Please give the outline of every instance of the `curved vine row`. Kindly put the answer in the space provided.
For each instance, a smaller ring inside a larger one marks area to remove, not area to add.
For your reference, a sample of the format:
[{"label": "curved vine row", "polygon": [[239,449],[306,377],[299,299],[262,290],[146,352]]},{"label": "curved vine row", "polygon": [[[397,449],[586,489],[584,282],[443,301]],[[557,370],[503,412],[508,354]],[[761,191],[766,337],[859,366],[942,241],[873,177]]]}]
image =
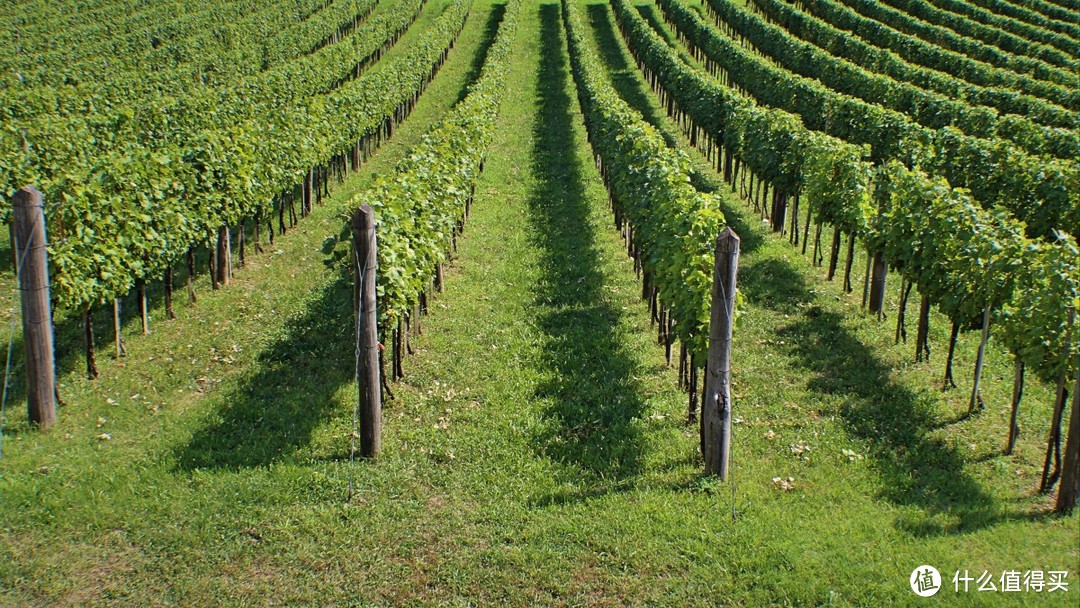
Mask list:
[{"label": "curved vine row", "polygon": [[[996,13],[1000,13],[1038,25],[1052,29],[1058,26],[1080,26],[1080,7],[1074,3],[1070,6],[1065,6],[1063,2],[1054,3],[1041,0],[1014,0],[1007,2],[1000,0],[968,0]],[[1058,31],[1071,32],[1063,29]]]},{"label": "curved vine row", "polygon": [[[806,196],[816,220],[860,235],[951,318],[966,321],[989,304],[1009,349],[1026,364],[1050,377],[1076,359],[1062,355],[1066,345],[1066,309],[1080,303],[1080,263],[1074,238],[1060,233],[1054,242],[1026,237],[1023,224],[1000,210],[983,210],[966,192],[893,160],[878,168],[860,157],[859,148],[830,136],[808,130],[796,116],[778,109],[763,108],[689,65],[651,27],[626,0],[611,0],[619,27],[641,69],[667,105],[733,186],[743,167],[785,194]],[[1080,339],[1068,344],[1072,355],[1080,353]]]},{"label": "curved vine row", "polygon": [[1006,31],[1034,42],[1039,42],[1053,46],[1075,57],[1080,55],[1080,28],[1066,28],[1076,30],[1067,34],[1050,28],[1033,25],[1007,15],[993,12],[980,7],[968,0],[929,0],[931,4],[941,9],[973,20],[991,27]]},{"label": "curved vine row", "polygon": [[690,47],[717,74],[720,70],[735,85],[747,91],[762,104],[787,110],[799,115],[807,126],[855,143],[870,145],[873,159],[880,164],[894,159],[945,178],[955,187],[970,188],[975,198],[988,207],[1002,205],[1026,222],[1031,235],[1048,236],[1055,230],[1067,230],[1080,235],[1080,169],[1074,162],[1029,155],[1004,140],[969,137],[952,127],[933,130],[920,126],[904,115],[830,90],[816,82],[792,74],[755,55],[721,34],[679,0],[656,0],[663,13]]},{"label": "curved vine row", "polygon": [[697,361],[704,361],[707,343],[715,241],[726,221],[714,195],[697,191],[689,181],[689,159],[678,150],[668,147],[663,137],[623,100],[613,88],[587,38],[586,28],[575,4],[563,0],[563,15],[568,39],[570,62],[591,145],[612,199],[619,222],[628,221],[649,283],[657,287],[659,300],[670,313],[676,335]]},{"label": "curved vine row", "polygon": [[909,82],[921,88],[934,91],[953,98],[998,109],[1002,113],[1026,116],[1031,120],[1049,126],[1076,129],[1080,124],[1080,114],[1035,96],[997,87],[973,84],[940,71],[906,61],[891,51],[871,44],[810,14],[802,12],[783,0],[749,0],[749,6],[758,11],[768,20],[782,27],[790,34],[814,44],[836,57],[841,57],[859,65],[871,72],[889,76],[899,81]]},{"label": "curved vine row", "polygon": [[493,138],[520,11],[521,0],[512,0],[508,4],[494,41],[488,52],[479,76],[464,98],[452,108],[442,120],[428,131],[417,145],[408,150],[390,173],[380,175],[373,185],[353,198],[353,208],[369,203],[376,215],[378,238],[378,294],[380,326],[392,327],[418,305],[421,295],[435,274],[437,265],[445,260],[454,237],[465,220],[490,142]]},{"label": "curved vine row", "polygon": [[885,0],[886,4],[913,17],[922,20],[926,25],[943,27],[960,35],[1000,49],[1005,52],[1041,60],[1049,64],[1075,72],[1080,65],[1076,50],[1079,42],[1066,37],[1045,32],[1047,36],[1072,49],[1071,54],[1048,44],[1029,40],[1012,34],[999,27],[988,26],[964,16],[940,9],[925,0]]},{"label": "curved vine row", "polygon": [[835,57],[810,44],[788,35],[782,28],[768,23],[729,0],[707,0],[706,4],[719,26],[724,26],[782,67],[794,73],[817,80],[831,89],[902,113],[924,126],[933,129],[955,126],[967,135],[985,138],[999,138],[1010,141],[1032,154],[1047,154],[1070,161],[1075,160],[1080,150],[1080,134],[1071,130],[1050,128],[1034,124],[1022,116],[999,116],[994,110],[974,106],[914,87],[906,83],[898,82],[889,77],[866,71],[843,59]]},{"label": "curved vine row", "polygon": [[1066,69],[1058,68],[1040,60],[1002,52],[998,49],[967,37],[958,34],[947,28],[929,24],[906,13],[874,0],[831,0],[845,5],[860,14],[911,36],[928,42],[940,48],[950,50],[972,59],[1042,80],[1073,88],[1080,86],[1080,77]]},{"label": "curved vine row", "polygon": [[403,56],[327,94],[305,99],[291,106],[236,123],[231,128],[196,133],[186,142],[170,142],[154,147],[131,146],[87,165],[82,174],[63,176],[52,185],[59,204],[50,218],[50,255],[54,297],[60,306],[83,308],[128,292],[137,279],[157,277],[190,247],[204,242],[222,226],[231,225],[243,218],[265,214],[282,191],[290,191],[317,167],[337,157],[353,153],[365,139],[389,133],[394,123],[406,114],[441,63],[465,21],[471,1],[454,0],[422,39]]},{"label": "curved vine row", "polygon": [[[87,33],[43,52],[22,52],[9,55],[10,63],[3,67],[4,83],[12,87],[75,85],[101,90],[114,80],[142,85],[143,81],[152,82],[172,81],[187,86],[222,83],[265,66],[264,50],[285,31],[318,31],[327,15],[354,10],[348,3],[327,4],[325,0],[305,0],[295,4],[282,2],[271,5],[255,1],[232,4],[215,4],[198,13],[185,15],[172,27],[150,29],[148,23],[125,36]],[[355,7],[355,14],[367,13],[375,3],[370,1],[368,6]]]},{"label": "curved vine row", "polygon": [[890,50],[906,60],[962,79],[977,85],[1000,87],[1042,98],[1073,111],[1080,111],[1080,94],[1075,87],[1068,87],[1023,75],[985,63],[906,35],[883,23],[864,17],[855,11],[832,0],[798,0],[797,7],[840,29],[850,31],[872,45]]}]

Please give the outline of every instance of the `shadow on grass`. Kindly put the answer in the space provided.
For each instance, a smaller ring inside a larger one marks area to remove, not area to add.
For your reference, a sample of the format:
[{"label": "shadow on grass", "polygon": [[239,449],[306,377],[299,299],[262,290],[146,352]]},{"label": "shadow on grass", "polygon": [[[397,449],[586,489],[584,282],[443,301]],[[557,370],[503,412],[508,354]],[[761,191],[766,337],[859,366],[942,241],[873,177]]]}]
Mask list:
[{"label": "shadow on grass", "polygon": [[[904,515],[896,527],[917,537],[965,533],[1007,521],[1038,521],[1051,515],[1030,511],[1026,506],[1010,511],[964,470],[966,465],[983,463],[1000,455],[996,452],[975,458],[960,455],[947,441],[933,435],[945,425],[963,422],[967,416],[941,421],[932,394],[923,395],[891,380],[891,369],[877,354],[844,325],[842,314],[825,310],[814,303],[821,298],[792,263],[772,254],[742,257],[739,272],[739,289],[749,304],[766,309],[768,314],[784,315],[792,320],[778,327],[777,336],[784,339],[793,362],[788,373],[809,372],[808,392],[841,397],[842,403],[838,416],[847,434],[866,443],[870,457],[884,487],[878,497],[893,504],[921,508],[926,514]],[[756,213],[747,207],[725,204],[724,212],[730,224],[743,237],[744,253],[766,244]]]},{"label": "shadow on grass", "polygon": [[935,420],[933,401],[893,382],[889,377],[891,371],[872,351],[843,326],[841,315],[812,305],[797,316],[794,322],[781,328],[778,333],[791,344],[798,365],[814,375],[807,386],[812,392],[843,396],[844,402],[840,414],[847,432],[866,443],[883,482],[881,497],[897,505],[916,506],[927,511],[931,517],[899,522],[900,527],[917,536],[965,532],[991,525],[1002,519],[1002,510],[994,497],[983,490],[977,481],[964,471],[965,459],[942,440],[931,435]]},{"label": "shadow on grass", "polygon": [[479,77],[488,54],[504,18],[506,10],[506,4],[493,5],[486,22],[479,46],[469,67],[462,89],[456,98],[456,102],[460,102],[468,95],[470,87]]},{"label": "shadow on grass", "polygon": [[343,276],[324,289],[319,298],[308,306],[300,316],[285,323],[282,337],[269,347],[257,359],[257,372],[222,400],[222,405],[176,454],[179,469],[187,471],[206,468],[242,468],[263,466],[287,458],[308,443],[315,428],[329,418],[338,405],[333,397],[340,387],[353,381],[355,362],[352,335],[352,309],[350,280]]},{"label": "shadow on grass", "polygon": [[[792,320],[778,327],[777,335],[787,343],[792,361],[790,373],[809,373],[808,392],[841,397],[843,404],[838,414],[847,434],[864,442],[884,487],[879,498],[897,505],[918,507],[926,511],[926,516],[907,517],[896,525],[915,537],[968,532],[1010,519],[1029,519],[1027,515],[1003,513],[1000,503],[963,469],[969,462],[944,441],[932,435],[938,424],[933,401],[890,379],[891,368],[844,325],[842,315],[814,305],[816,298],[804,275],[783,259],[765,254],[742,258],[739,273],[739,288],[749,304],[766,309],[767,314],[786,315]],[[751,227],[757,216],[749,208],[725,206],[726,217],[751,250],[765,243],[759,227]]]},{"label": "shadow on grass", "polygon": [[536,398],[546,405],[543,413],[549,423],[536,439],[538,451],[552,460],[576,467],[572,482],[588,478],[618,482],[637,474],[642,466],[643,436],[633,421],[643,415],[644,402],[634,377],[639,368],[615,332],[622,312],[605,298],[601,256],[589,228],[590,204],[586,198],[582,168],[576,155],[573,123],[576,103],[566,91],[572,83],[564,47],[559,5],[547,4],[540,7],[542,41],[539,71],[539,112],[534,128],[533,168],[539,184],[528,200],[532,238],[542,253],[543,271],[535,297],[541,328],[547,336],[544,361],[552,376],[537,389]]}]

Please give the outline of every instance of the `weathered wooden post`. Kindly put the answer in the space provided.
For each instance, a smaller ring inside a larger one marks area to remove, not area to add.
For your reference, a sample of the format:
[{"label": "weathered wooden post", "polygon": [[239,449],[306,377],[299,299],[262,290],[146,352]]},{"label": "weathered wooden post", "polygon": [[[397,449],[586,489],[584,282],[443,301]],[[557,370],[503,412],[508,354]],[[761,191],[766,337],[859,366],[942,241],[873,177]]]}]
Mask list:
[{"label": "weathered wooden post", "polygon": [[27,374],[27,400],[29,419],[43,428],[51,426],[56,420],[54,352],[47,256],[47,242],[42,194],[33,187],[26,186],[13,196],[14,249],[16,257],[16,271],[20,289]]},{"label": "weathered wooden post", "polygon": [[115,355],[118,359],[126,355],[126,349],[123,338],[122,333],[121,306],[121,301],[118,297],[113,299],[113,319],[114,333]]},{"label": "weathered wooden post", "polygon": [[875,253],[873,257],[872,266],[872,277],[869,301],[869,311],[878,315],[879,320],[883,312],[886,289],[887,267],[886,261],[881,253]]},{"label": "weathered wooden post", "polygon": [[[1049,492],[1058,480],[1061,473],[1061,428],[1063,415],[1066,403],[1068,364],[1064,364],[1060,372],[1057,386],[1054,410],[1052,416],[1049,438],[1040,487],[1040,493]],[[1075,310],[1071,305],[1067,310],[1067,320],[1063,358],[1067,362],[1070,358],[1071,339],[1073,326],[1075,319]]]},{"label": "weathered wooden post", "polygon": [[230,230],[227,224],[218,228],[218,237],[216,245],[216,249],[215,266],[212,271],[216,273],[216,280],[219,285],[227,287],[229,285],[231,274],[231,253]]},{"label": "weathered wooden post", "polygon": [[982,370],[985,358],[985,351],[987,342],[989,335],[989,325],[990,321],[991,305],[987,304],[984,310],[981,338],[978,349],[972,392],[969,404],[969,413],[973,413],[977,407],[981,407],[982,403],[980,392],[980,383]]},{"label": "weathered wooden post", "polygon": [[358,299],[356,326],[356,376],[359,390],[360,454],[365,457],[376,457],[381,448],[381,389],[379,367],[379,346],[377,332],[376,297],[377,245],[373,213],[369,205],[363,205],[353,216],[352,225],[354,249],[354,268],[356,272],[356,288],[354,292]]},{"label": "weathered wooden post", "polygon": [[1074,381],[1072,410],[1066,444],[1066,448],[1063,466],[1062,480],[1056,503],[1055,510],[1060,513],[1069,514],[1080,500],[1080,366],[1078,366]]},{"label": "weathered wooden post", "polygon": [[717,237],[710,317],[709,342],[706,370],[705,401],[702,405],[703,426],[702,431],[702,447],[706,474],[718,474],[721,480],[726,480],[729,468],[731,434],[730,356],[740,238],[729,226]]}]

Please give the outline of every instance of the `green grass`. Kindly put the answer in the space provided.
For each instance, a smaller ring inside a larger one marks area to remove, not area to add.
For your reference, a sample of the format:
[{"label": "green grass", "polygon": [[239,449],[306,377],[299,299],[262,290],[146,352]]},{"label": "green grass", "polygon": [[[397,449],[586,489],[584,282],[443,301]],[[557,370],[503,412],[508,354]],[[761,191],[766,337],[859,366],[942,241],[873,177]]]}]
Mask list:
[{"label": "green grass", "polygon": [[[128,357],[114,362],[102,337],[101,379],[82,381],[78,341],[67,343],[60,386],[68,403],[48,433],[29,429],[21,401],[8,406],[0,471],[0,605],[37,605],[916,605],[906,580],[916,565],[934,564],[949,581],[933,602],[1076,605],[1080,519],[1049,517],[1047,499],[1034,495],[1049,401],[1046,387],[1032,386],[1025,400],[1022,441],[1015,456],[1001,456],[1011,367],[997,346],[991,351],[985,412],[964,421],[965,390],[937,391],[946,326],[935,317],[933,362],[913,365],[911,346],[893,346],[891,323],[879,323],[859,310],[858,293],[848,296],[732,197],[724,210],[744,241],[739,280],[744,299],[734,350],[735,436],[732,485],[701,476],[696,431],[683,425],[687,403],[663,357],[587,144],[569,68],[557,3],[525,4],[497,135],[443,294],[434,297],[394,400],[385,404],[384,456],[374,463],[348,460],[353,403],[350,289],[343,269],[342,214],[352,193],[390,166],[462,93],[501,14],[496,3],[479,0],[450,59],[395,137],[325,205],[238,273],[234,286],[214,293],[200,282],[198,304],[178,306],[179,321],[155,321],[151,337],[128,332]],[[587,5],[587,17],[620,94],[666,131],[669,141],[689,149],[625,55],[608,10]],[[1069,595],[952,593],[951,575],[956,570],[1068,569]],[[958,370],[970,370],[974,337],[963,336]],[[720,182],[697,155],[701,187]],[[771,479],[790,476],[795,489],[783,492]]]}]

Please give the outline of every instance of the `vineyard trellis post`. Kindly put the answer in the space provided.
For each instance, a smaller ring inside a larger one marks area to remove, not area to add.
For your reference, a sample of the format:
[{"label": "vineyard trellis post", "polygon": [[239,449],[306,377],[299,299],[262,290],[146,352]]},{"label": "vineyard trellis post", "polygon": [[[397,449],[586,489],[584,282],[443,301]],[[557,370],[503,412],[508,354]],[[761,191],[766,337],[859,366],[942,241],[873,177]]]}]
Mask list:
[{"label": "vineyard trellis post", "polygon": [[1058,480],[1061,474],[1061,427],[1068,389],[1068,362],[1070,358],[1071,339],[1076,310],[1071,305],[1067,311],[1067,318],[1063,359],[1064,363],[1059,375],[1052,418],[1039,493],[1049,492]]},{"label": "vineyard trellis post", "polygon": [[702,447],[706,473],[719,475],[721,481],[726,480],[729,468],[731,437],[730,357],[736,289],[736,280],[741,238],[728,226],[717,238],[711,304],[708,350],[705,383],[705,400],[702,406]]},{"label": "vineyard trellis post", "polygon": [[16,272],[20,290],[27,375],[27,402],[29,419],[43,428],[51,426],[56,420],[54,350],[47,257],[47,241],[42,194],[30,185],[18,191],[13,198],[14,250],[16,258]]},{"label": "vineyard trellis post", "polygon": [[376,457],[381,448],[382,415],[381,410],[381,384],[379,366],[379,345],[377,331],[376,296],[377,246],[373,211],[368,205],[364,205],[353,214],[352,222],[355,281],[354,292],[356,316],[356,376],[358,384],[358,402],[360,430],[360,454],[365,457]]},{"label": "vineyard trellis post", "polygon": [[887,264],[883,255],[879,251],[873,255],[872,264],[872,274],[871,287],[869,297],[869,311],[876,314],[880,320],[884,310],[884,302],[886,290],[887,269]]},{"label": "vineyard trellis post", "polygon": [[985,306],[982,323],[982,332],[978,350],[972,390],[969,406],[969,413],[973,413],[978,408],[982,408],[982,401],[980,391],[980,383],[985,357],[985,351],[987,342],[989,335],[989,329],[991,309],[991,304]]},{"label": "vineyard trellis post", "polygon": [[1072,410],[1066,444],[1061,485],[1059,491],[1055,507],[1056,512],[1069,514],[1080,500],[1080,366],[1078,366],[1074,380]]}]

